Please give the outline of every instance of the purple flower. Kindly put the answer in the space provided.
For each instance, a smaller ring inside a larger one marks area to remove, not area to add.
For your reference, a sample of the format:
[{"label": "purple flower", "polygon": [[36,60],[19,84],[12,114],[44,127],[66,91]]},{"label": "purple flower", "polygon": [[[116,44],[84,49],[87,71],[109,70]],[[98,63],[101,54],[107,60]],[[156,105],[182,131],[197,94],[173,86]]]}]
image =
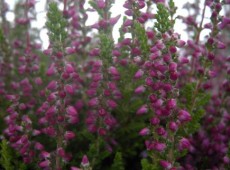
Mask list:
[{"label": "purple flower", "polygon": [[169,162],[164,160],[161,160],[160,163],[161,166],[166,169],[170,169],[172,166],[173,165]]},{"label": "purple flower", "polygon": [[88,103],[89,106],[92,107],[96,107],[94,106],[98,105],[98,101],[99,103],[98,98],[95,97],[95,98],[90,99]]},{"label": "purple flower", "polygon": [[150,129],[148,128],[143,128],[139,133],[139,135],[144,136],[148,135],[149,133],[150,135]]},{"label": "purple flower", "polygon": [[157,151],[161,152],[165,150],[166,146],[166,144],[164,143],[156,142],[154,145],[154,149]]},{"label": "purple flower", "polygon": [[145,86],[142,85],[138,87],[135,89],[135,94],[140,94],[144,92],[145,92],[146,89]]},{"label": "purple flower", "polygon": [[66,131],[64,137],[66,140],[70,140],[74,138],[76,137],[74,136],[76,136],[74,132],[70,131]]},{"label": "purple flower", "polygon": [[108,107],[112,108],[113,109],[117,107],[117,103],[113,100],[109,99],[107,102]]},{"label": "purple flower", "polygon": [[44,160],[46,161],[43,161],[39,163],[39,167],[44,168],[49,167],[50,163],[50,161],[48,160]]},{"label": "purple flower", "polygon": [[67,114],[72,116],[76,116],[78,113],[74,107],[72,106],[68,106],[66,110]]},{"label": "purple flower", "polygon": [[104,9],[106,5],[104,0],[97,0],[97,4],[98,8],[103,9]]},{"label": "purple flower", "polygon": [[184,110],[180,110],[178,114],[178,119],[182,122],[187,122],[191,120],[192,118],[190,114],[186,111]]},{"label": "purple flower", "polygon": [[81,164],[83,167],[88,167],[89,165],[89,161],[87,156],[85,154],[82,159]]},{"label": "purple flower", "polygon": [[116,68],[116,67],[111,66],[108,71],[109,71],[109,73],[113,76],[119,76],[120,74]]},{"label": "purple flower", "polygon": [[57,87],[57,82],[54,80],[53,80],[48,84],[47,89],[53,91],[51,90],[55,90]]},{"label": "purple flower", "polygon": [[174,132],[175,131],[178,129],[178,126],[176,122],[171,121],[169,124],[169,129]]},{"label": "purple flower", "polygon": [[73,73],[74,72],[74,68],[73,67],[71,64],[66,64],[65,69],[67,73]]},{"label": "purple flower", "polygon": [[109,18],[111,19],[109,21],[112,26],[116,24],[120,18],[122,16],[120,15],[117,16],[113,18]]},{"label": "purple flower", "polygon": [[136,114],[138,115],[142,115],[148,112],[148,108],[147,105],[145,105],[141,106],[137,111]]},{"label": "purple flower", "polygon": [[172,109],[174,109],[175,108],[177,104],[176,99],[169,99],[167,103],[167,108]]},{"label": "purple flower", "polygon": [[179,142],[179,148],[180,150],[189,149],[190,145],[191,145],[188,139],[184,138],[182,138]]},{"label": "purple flower", "polygon": [[135,73],[134,78],[137,79],[141,78],[143,76],[144,72],[144,71],[140,69]]}]

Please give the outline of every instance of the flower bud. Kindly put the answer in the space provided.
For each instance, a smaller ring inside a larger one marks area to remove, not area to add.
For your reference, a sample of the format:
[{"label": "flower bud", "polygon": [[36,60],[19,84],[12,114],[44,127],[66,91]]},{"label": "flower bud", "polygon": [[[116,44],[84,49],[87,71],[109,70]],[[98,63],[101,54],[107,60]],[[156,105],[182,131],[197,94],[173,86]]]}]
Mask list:
[{"label": "flower bud", "polygon": [[144,136],[148,135],[149,133],[150,135],[150,129],[148,128],[143,128],[139,133],[139,135]]},{"label": "flower bud", "polygon": [[76,136],[74,132],[70,131],[66,131],[64,137],[66,140],[70,140],[74,138],[76,137],[74,136]]},{"label": "flower bud", "polygon": [[161,152],[165,150],[166,146],[166,144],[164,143],[156,142],[154,145],[154,149],[159,152]]},{"label": "flower bud", "polygon": [[178,126],[176,122],[170,122],[169,125],[169,129],[174,132],[178,129]]},{"label": "flower bud", "polygon": [[74,71],[74,67],[70,64],[66,64],[65,69],[67,73],[73,73]]},{"label": "flower bud", "polygon": [[179,148],[180,150],[189,149],[190,145],[191,145],[188,139],[184,138],[182,138],[179,142]]},{"label": "flower bud", "polygon": [[146,88],[142,85],[138,87],[135,89],[135,94],[140,94],[144,92],[145,92]]},{"label": "flower bud", "polygon": [[119,76],[120,74],[116,68],[116,67],[111,66],[108,71],[112,76]]},{"label": "flower bud", "polygon": [[170,169],[172,166],[173,165],[169,162],[164,160],[161,160],[160,163],[161,166],[166,169]]},{"label": "flower bud", "polygon": [[106,5],[104,1],[105,0],[97,0],[97,5],[99,9],[104,9]]},{"label": "flower bud", "polygon": [[78,114],[78,113],[76,109],[72,106],[68,106],[66,110],[67,114],[73,116],[79,115]]},{"label": "flower bud", "polygon": [[138,115],[142,115],[148,112],[148,108],[147,105],[145,105],[141,106],[137,111],[136,114]]},{"label": "flower bud", "polygon": [[178,115],[178,119],[182,122],[186,122],[191,120],[192,118],[190,114],[186,111],[184,110],[180,110]]},{"label": "flower bud", "polygon": [[74,90],[73,86],[69,84],[67,84],[66,86],[65,84],[64,90],[65,88],[65,92],[71,95],[73,95],[75,91]]},{"label": "flower bud", "polygon": [[111,19],[109,21],[112,26],[116,24],[120,18],[122,16],[120,15],[117,16],[113,18],[109,18]]},{"label": "flower bud", "polygon": [[50,161],[49,160],[45,160],[39,163],[39,165],[40,168],[45,168],[49,167],[50,163]]},{"label": "flower bud", "polygon": [[85,154],[82,159],[81,164],[83,167],[88,167],[89,165],[89,161],[87,156]]},{"label": "flower bud", "polygon": [[47,89],[53,91],[51,90],[56,90],[57,86],[57,82],[53,80],[48,84]]}]

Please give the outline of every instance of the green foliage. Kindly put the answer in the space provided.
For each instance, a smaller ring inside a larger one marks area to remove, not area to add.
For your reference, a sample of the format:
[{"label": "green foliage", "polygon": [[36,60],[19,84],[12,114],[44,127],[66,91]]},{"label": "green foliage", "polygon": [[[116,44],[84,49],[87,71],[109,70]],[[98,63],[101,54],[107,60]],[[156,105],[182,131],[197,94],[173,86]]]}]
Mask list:
[{"label": "green foliage", "polygon": [[191,84],[186,84],[181,90],[180,92],[180,96],[185,99],[186,99],[186,102],[184,103],[179,104],[182,105],[179,107],[183,107],[183,106],[189,110],[191,109],[192,105],[193,94],[195,90],[196,86],[196,83],[189,83]]},{"label": "green foliage", "polygon": [[[181,91],[181,97],[184,97],[186,100],[186,102],[182,104],[181,105],[182,108],[186,108],[190,113],[192,117],[192,120],[186,124],[183,128],[184,129],[180,129],[180,133],[183,135],[187,134],[187,135],[195,133],[199,128],[200,126],[200,122],[205,112],[204,107],[209,101],[211,97],[212,96],[208,93],[202,90],[198,90],[196,86],[196,83],[189,83],[191,84],[186,84],[184,88]],[[196,89],[197,90],[197,94],[196,91]]]},{"label": "green foliage", "polygon": [[146,58],[149,52],[148,38],[147,37],[146,32],[143,26],[138,22],[134,22],[134,28],[135,34],[139,42],[140,48],[144,57]]},{"label": "green foliage", "polygon": [[67,32],[66,29],[67,23],[66,19],[62,16],[62,14],[59,10],[57,4],[58,3],[51,2],[49,5],[49,10],[47,14],[47,19],[46,26],[49,32],[49,37],[51,44],[52,42],[54,46],[56,49],[54,50],[58,50],[63,45],[65,40],[67,36]]},{"label": "green foliage", "polygon": [[1,166],[6,170],[12,170],[14,169],[12,165],[12,156],[11,151],[8,145],[6,140],[2,140],[1,145],[1,149],[0,153],[1,157],[0,162]]},{"label": "green foliage", "polygon": [[97,5],[96,1],[92,0],[91,0],[88,2],[91,7],[96,10],[100,17],[103,18],[103,11],[97,7]]},{"label": "green foliage", "polygon": [[149,163],[147,159],[143,159],[141,160],[142,170],[159,170],[162,168],[160,166]]},{"label": "green foliage", "polygon": [[0,29],[0,42],[2,43],[4,41],[4,37],[2,29]]},{"label": "green foliage", "polygon": [[96,139],[90,144],[89,151],[88,150],[87,154],[91,161],[90,163],[93,168],[96,169],[101,169],[103,165],[102,163],[105,158],[109,157],[109,156],[111,153],[109,151],[105,150],[105,144],[106,146],[104,139],[99,136],[98,135],[97,139]]},{"label": "green foliage", "polygon": [[113,164],[111,168],[111,170],[124,170],[124,165],[122,157],[122,153],[121,152],[117,152],[114,159]]},{"label": "green foliage", "polygon": [[37,167],[32,164],[24,164],[21,158],[17,152],[16,152],[8,145],[7,140],[3,139],[0,145],[1,148],[0,153],[0,162],[1,168],[3,168],[5,170],[31,170],[31,169],[35,170],[38,169],[34,167]]},{"label": "green foliage", "polygon": [[169,3],[169,10],[170,16],[172,21],[171,21],[174,26],[175,20],[173,18],[174,14],[175,15],[177,8],[175,5],[174,1],[172,0],[170,0]]},{"label": "green foliage", "polygon": [[157,22],[156,21],[155,26],[159,32],[163,33],[167,32],[171,27],[172,29],[172,24],[169,18],[170,14],[169,14],[168,10],[163,4],[159,3],[157,6],[158,11],[157,12],[156,17],[155,15]]},{"label": "green foliage", "polygon": [[5,62],[8,62],[9,61],[10,53],[11,53],[10,51],[10,47],[6,39],[2,30],[1,28],[0,31],[0,54],[3,55]]},{"label": "green foliage", "polygon": [[114,43],[113,39],[109,37],[105,34],[103,34],[103,33],[99,35],[100,39],[100,57],[104,63],[102,64],[107,64],[112,63],[112,52],[114,44]]}]

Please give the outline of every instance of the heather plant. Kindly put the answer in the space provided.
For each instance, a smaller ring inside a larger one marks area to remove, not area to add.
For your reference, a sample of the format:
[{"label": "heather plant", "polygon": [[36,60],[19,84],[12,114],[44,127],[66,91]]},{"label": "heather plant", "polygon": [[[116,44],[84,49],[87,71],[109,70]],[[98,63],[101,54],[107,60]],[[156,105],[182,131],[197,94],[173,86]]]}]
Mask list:
[{"label": "heather plant", "polygon": [[[118,3],[123,3],[124,13],[113,16],[111,10],[116,0],[68,0],[47,2],[46,21],[45,27],[48,31],[49,45],[45,50],[39,37],[39,30],[32,28],[32,22],[36,19],[35,0],[22,0],[17,2],[13,12],[15,16],[14,22],[9,22],[6,17],[9,10],[7,3],[3,0],[0,3],[1,10],[0,49],[0,94],[1,138],[0,163],[1,168],[8,170],[14,169],[75,170],[119,170],[130,169],[134,170],[183,169],[228,169],[230,162],[230,128],[229,124],[230,116],[230,76],[230,57],[229,41],[230,16],[229,9],[230,0],[208,0],[185,4],[184,9],[188,11],[188,16],[178,16],[177,7],[173,0],[125,0]],[[175,25],[180,19],[185,24],[188,40],[182,40],[180,33],[175,31]],[[112,33],[118,21],[122,21],[117,40]],[[98,17],[92,25],[87,26],[87,19],[94,15]],[[206,36],[201,36],[206,31]],[[87,4],[91,7],[86,8]]]}]

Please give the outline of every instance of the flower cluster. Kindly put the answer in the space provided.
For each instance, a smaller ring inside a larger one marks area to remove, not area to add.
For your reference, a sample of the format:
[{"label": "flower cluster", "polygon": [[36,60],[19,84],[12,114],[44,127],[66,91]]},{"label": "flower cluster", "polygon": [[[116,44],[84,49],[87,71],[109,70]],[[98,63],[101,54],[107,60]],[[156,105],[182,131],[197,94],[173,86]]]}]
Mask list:
[{"label": "flower cluster", "polygon": [[[200,4],[187,3],[184,7],[188,12],[189,16],[177,17],[177,8],[173,0],[156,0],[152,1],[138,0],[125,0],[123,6],[125,13],[113,16],[111,11],[115,0],[66,0],[57,3],[53,2],[47,4],[47,20],[45,26],[48,30],[49,42],[48,48],[42,51],[39,36],[39,30],[33,29],[32,24],[36,17],[36,0],[26,0],[16,3],[14,23],[8,22],[6,15],[10,11],[4,0],[0,3],[1,8],[0,51],[0,113],[4,120],[4,124],[0,119],[1,134],[8,145],[18,153],[9,156],[7,164],[3,150],[0,154],[0,161],[3,168],[14,167],[18,170],[19,164],[29,169],[59,170],[68,169],[73,170],[110,169],[114,170],[123,169],[141,169],[145,170],[158,169],[229,169],[230,157],[229,135],[230,131],[230,100],[229,96],[230,88],[230,72],[229,39],[230,17],[228,0],[206,0],[200,10]],[[182,40],[180,34],[175,31],[175,24],[180,18],[185,25],[189,40]],[[124,16],[119,31],[119,39],[115,41],[112,34],[114,27]],[[93,15],[97,15],[98,19],[91,25],[87,25],[88,18]],[[205,30],[209,32],[206,36],[202,37]],[[210,16],[206,15],[210,10]]]}]

